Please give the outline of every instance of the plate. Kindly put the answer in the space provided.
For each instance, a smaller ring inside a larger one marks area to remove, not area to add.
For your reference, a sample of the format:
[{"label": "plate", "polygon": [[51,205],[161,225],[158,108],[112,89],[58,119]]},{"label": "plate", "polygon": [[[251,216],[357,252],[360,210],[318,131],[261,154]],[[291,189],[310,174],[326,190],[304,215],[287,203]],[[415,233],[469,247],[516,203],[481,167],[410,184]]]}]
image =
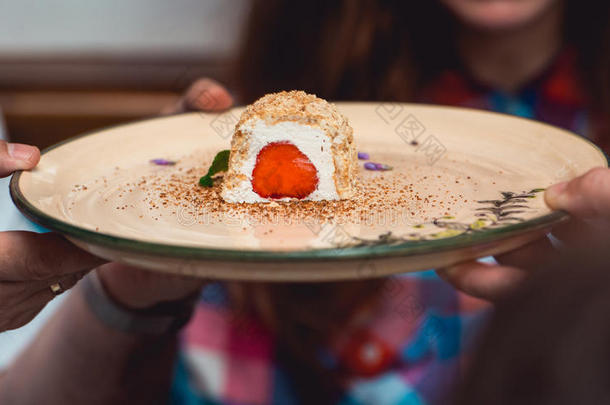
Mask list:
[{"label": "plate", "polygon": [[565,212],[551,212],[544,202],[543,190],[550,185],[579,175],[594,167],[608,165],[603,153],[589,142],[570,132],[531,120],[470,109],[409,104],[381,103],[336,103],[352,124],[357,150],[368,153],[370,161],[394,167],[387,171],[367,171],[360,160],[358,197],[352,201],[229,205],[218,197],[221,179],[210,189],[196,185],[217,151],[228,148],[232,130],[243,108],[236,108],[220,114],[190,113],[147,120],[88,133],[45,150],[38,166],[32,171],[16,173],[11,180],[11,195],[18,208],[28,217],[43,226],[66,235],[74,244],[103,258],[153,270],[218,279],[296,281],[317,281],[372,277],[433,268],[514,249],[548,232],[551,227],[569,218]]}]

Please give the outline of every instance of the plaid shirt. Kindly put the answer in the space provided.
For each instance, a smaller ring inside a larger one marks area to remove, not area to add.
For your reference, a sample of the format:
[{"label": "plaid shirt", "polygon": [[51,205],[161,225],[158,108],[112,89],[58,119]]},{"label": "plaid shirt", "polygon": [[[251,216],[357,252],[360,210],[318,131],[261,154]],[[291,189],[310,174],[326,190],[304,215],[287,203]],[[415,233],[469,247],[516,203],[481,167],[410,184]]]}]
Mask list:
[{"label": "plaid shirt", "polygon": [[[392,278],[383,294],[383,303],[372,321],[360,329],[346,330],[337,347],[330,351],[329,367],[335,367],[339,361],[347,374],[340,404],[410,405],[450,403],[451,390],[457,382],[471,351],[473,341],[490,309],[489,304],[464,295],[437,278],[432,271]],[[177,366],[172,395],[173,404],[295,404],[299,402],[293,387],[298,381],[291,381],[278,358],[274,338],[254,321],[240,321],[230,310],[220,284],[207,288],[191,322],[183,333],[183,349]],[[465,106],[503,112],[536,119],[569,129],[589,138],[594,138],[583,96],[575,74],[575,53],[568,49],[559,55],[553,65],[519,92],[510,94],[485,87],[458,71],[446,71],[421,94],[421,102]]]},{"label": "plaid shirt", "polygon": [[[370,322],[345,332],[325,354],[326,364],[345,370],[346,383],[340,404],[424,404],[444,402],[453,384],[457,381],[476,333],[489,307],[487,303],[458,292],[431,272],[391,278],[383,288],[381,305]],[[192,321],[183,333],[183,349],[178,365],[172,396],[173,404],[289,404],[298,403],[293,387],[298,382],[290,380],[281,363],[277,361],[274,338],[263,326],[253,320],[243,319],[230,310],[225,292],[221,284],[212,284],[205,289]]]}]

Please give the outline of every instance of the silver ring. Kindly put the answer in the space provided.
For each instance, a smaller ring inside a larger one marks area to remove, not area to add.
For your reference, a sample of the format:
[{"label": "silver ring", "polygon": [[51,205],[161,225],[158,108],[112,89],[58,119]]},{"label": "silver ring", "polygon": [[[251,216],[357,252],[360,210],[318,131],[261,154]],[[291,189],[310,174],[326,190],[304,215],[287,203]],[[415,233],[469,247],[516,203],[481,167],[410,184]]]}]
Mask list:
[{"label": "silver ring", "polygon": [[52,293],[56,296],[61,294],[65,291],[64,290],[60,282],[58,282],[51,284],[49,287]]}]

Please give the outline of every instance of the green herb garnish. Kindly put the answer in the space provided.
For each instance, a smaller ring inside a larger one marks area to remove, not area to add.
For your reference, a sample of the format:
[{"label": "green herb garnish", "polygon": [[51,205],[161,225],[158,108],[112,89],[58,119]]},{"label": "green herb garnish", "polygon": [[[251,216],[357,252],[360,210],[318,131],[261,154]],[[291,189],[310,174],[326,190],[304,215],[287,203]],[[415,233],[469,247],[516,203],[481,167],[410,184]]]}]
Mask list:
[{"label": "green herb garnish", "polygon": [[230,150],[224,150],[217,153],[206,175],[200,178],[199,184],[204,187],[213,187],[213,181],[212,176],[220,172],[226,171],[228,168],[228,164],[229,160]]}]

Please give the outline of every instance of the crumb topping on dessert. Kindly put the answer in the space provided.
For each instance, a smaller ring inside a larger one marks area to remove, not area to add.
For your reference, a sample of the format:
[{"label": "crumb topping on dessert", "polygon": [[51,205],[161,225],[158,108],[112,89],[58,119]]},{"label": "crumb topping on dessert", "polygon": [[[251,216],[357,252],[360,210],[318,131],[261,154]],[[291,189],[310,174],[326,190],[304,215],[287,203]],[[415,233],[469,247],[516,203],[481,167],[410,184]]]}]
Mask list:
[{"label": "crumb topping on dessert", "polygon": [[[246,108],[235,127],[235,132],[231,141],[231,154],[229,162],[229,169],[224,179],[222,196],[230,195],[233,191],[247,186],[252,169],[244,167],[253,146],[253,133],[258,125],[262,124],[267,126],[286,125],[285,123],[293,123],[323,131],[328,140],[327,144],[331,153],[333,170],[331,181],[334,185],[336,192],[334,199],[350,199],[354,194],[356,184],[357,162],[357,156],[353,136],[353,131],[346,117],[339,112],[335,105],[313,95],[300,91],[293,90],[267,94]],[[330,152],[321,148],[320,152],[325,153]]]},{"label": "crumb topping on dessert", "polygon": [[268,124],[271,125],[281,121],[292,121],[311,126],[313,125],[321,127],[333,138],[339,135],[339,133],[343,126],[347,124],[347,120],[343,115],[339,113],[334,105],[312,94],[308,94],[303,91],[291,90],[293,91],[283,91],[265,95],[246,108],[237,125],[238,126],[251,119],[257,118],[263,120]]}]

